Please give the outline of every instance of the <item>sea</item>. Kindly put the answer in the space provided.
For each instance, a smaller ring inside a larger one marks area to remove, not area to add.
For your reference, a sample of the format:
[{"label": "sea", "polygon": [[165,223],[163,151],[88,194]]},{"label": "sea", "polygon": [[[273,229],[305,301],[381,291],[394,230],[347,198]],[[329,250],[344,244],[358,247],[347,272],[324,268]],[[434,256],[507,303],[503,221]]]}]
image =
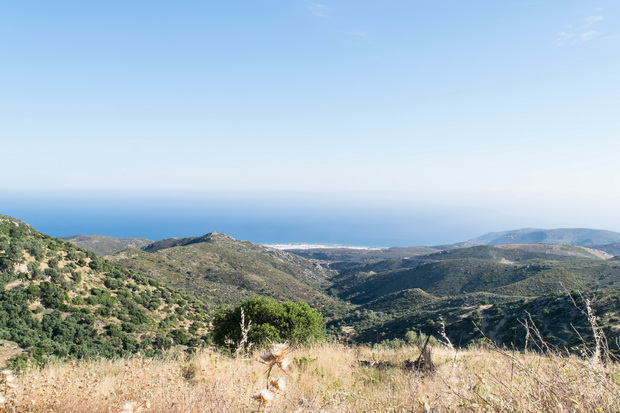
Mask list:
[{"label": "sea", "polygon": [[474,206],[458,205],[454,202],[429,202],[423,195],[418,198],[392,193],[328,193],[201,191],[50,191],[1,191],[0,196],[0,213],[22,220],[47,235],[59,237],[81,234],[95,234],[116,237],[137,237],[158,240],[175,237],[199,236],[214,231],[224,233],[238,239],[264,244],[290,244],[294,243],[376,247],[427,245],[439,245],[471,239],[496,228],[495,223],[479,213]]}]

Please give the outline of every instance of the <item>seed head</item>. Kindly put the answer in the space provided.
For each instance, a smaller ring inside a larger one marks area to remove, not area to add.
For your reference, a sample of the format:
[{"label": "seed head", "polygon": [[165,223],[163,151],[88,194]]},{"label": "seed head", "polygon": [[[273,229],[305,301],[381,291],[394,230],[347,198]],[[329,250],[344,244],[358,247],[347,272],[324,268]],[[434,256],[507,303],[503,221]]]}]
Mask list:
[{"label": "seed head", "polygon": [[284,343],[278,343],[273,345],[269,351],[273,356],[276,360],[284,359],[283,358],[287,355],[289,347],[288,344]]},{"label": "seed head", "polygon": [[268,389],[263,389],[252,396],[254,399],[260,401],[261,404],[267,405],[273,401],[275,397],[274,393],[272,392]]},{"label": "seed head", "polygon": [[287,371],[290,365],[291,361],[291,359],[287,357],[284,358],[276,363],[281,370],[286,371]]},{"label": "seed head", "polygon": [[135,411],[136,404],[133,402],[127,402],[123,404],[122,409],[120,413],[134,413]]},{"label": "seed head", "polygon": [[272,377],[269,381],[270,385],[275,389],[280,392],[281,392],[285,391],[286,387],[286,383],[283,377],[278,378]]},{"label": "seed head", "polygon": [[273,355],[270,351],[268,351],[261,356],[262,360],[266,363],[271,363],[275,361],[275,359]]},{"label": "seed head", "polygon": [[287,366],[289,362],[285,362],[287,354],[289,349],[289,345],[285,343],[276,343],[265,353],[261,357],[264,363],[268,364],[272,366],[275,364],[282,368],[283,361]]}]

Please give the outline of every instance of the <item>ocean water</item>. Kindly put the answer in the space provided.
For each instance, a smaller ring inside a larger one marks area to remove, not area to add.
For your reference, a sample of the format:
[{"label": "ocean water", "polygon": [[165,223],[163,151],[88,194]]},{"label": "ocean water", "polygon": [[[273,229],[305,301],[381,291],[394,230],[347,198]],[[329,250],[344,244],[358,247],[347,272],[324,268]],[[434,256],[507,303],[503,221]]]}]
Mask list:
[{"label": "ocean water", "polygon": [[216,230],[238,239],[267,244],[302,243],[334,244],[357,246],[395,246],[434,245],[461,241],[473,238],[491,230],[498,230],[497,224],[473,207],[455,206],[454,202],[430,203],[423,199],[418,200],[396,194],[320,194],[237,192],[111,192],[91,191],[39,192],[35,193],[17,192],[4,192],[0,194],[0,214],[9,215],[24,221],[43,233],[58,237],[79,234],[97,234],[118,237],[141,237],[156,240],[172,237],[199,236]]}]

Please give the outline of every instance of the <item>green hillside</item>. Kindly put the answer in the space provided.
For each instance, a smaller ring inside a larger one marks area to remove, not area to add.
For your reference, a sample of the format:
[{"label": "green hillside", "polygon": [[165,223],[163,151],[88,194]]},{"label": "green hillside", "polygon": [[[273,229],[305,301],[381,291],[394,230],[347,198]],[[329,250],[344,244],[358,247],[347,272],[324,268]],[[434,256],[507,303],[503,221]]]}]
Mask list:
[{"label": "green hillside", "polygon": [[[563,282],[565,287],[586,287],[585,280],[568,272],[562,273],[552,265],[542,263],[516,264],[499,264],[488,260],[467,258],[428,263],[423,263],[415,267],[373,274],[361,273],[340,282],[336,282],[334,286],[340,297],[358,304],[362,304],[388,294],[401,290],[417,288],[436,296],[450,296],[478,292],[492,292],[503,287],[501,294],[533,296],[559,291],[564,288],[560,283]],[[620,270],[616,276],[620,277]]]},{"label": "green hillside", "polygon": [[[611,350],[619,354],[620,350],[618,339],[620,332],[620,289],[614,288],[589,292],[582,295],[575,293],[552,294],[530,299],[506,299],[490,304],[475,304],[467,306],[465,302],[458,299],[452,302],[435,302],[434,307],[421,307],[415,312],[374,325],[368,325],[366,329],[359,331],[358,339],[373,341],[379,330],[383,338],[403,337],[409,331],[419,331],[429,334],[437,334],[441,329],[440,320],[444,320],[446,327],[445,332],[455,346],[463,346],[482,341],[490,341],[498,345],[510,348],[523,349],[527,346],[534,349],[544,349],[545,344],[562,351],[579,352],[583,345],[593,346],[592,328],[589,323],[584,299],[590,300],[593,313],[597,318]],[[530,341],[526,343],[527,332],[524,324],[526,320],[530,327]],[[533,328],[540,330],[539,338]]]},{"label": "green hillside", "polygon": [[[342,299],[357,305],[357,309],[345,317],[332,323],[332,330],[353,329],[355,333],[352,338],[359,341],[372,341],[402,337],[408,331],[421,330],[429,334],[437,334],[440,328],[439,321],[444,317],[459,344],[466,344],[482,337],[477,330],[482,326],[486,332],[498,330],[497,341],[506,345],[508,338],[500,335],[499,319],[485,318],[485,311],[495,311],[506,306],[523,315],[522,306],[532,301],[564,294],[568,291],[599,291],[612,291],[620,287],[620,266],[617,258],[605,259],[607,255],[585,248],[567,245],[477,246],[440,252],[406,260],[387,260],[375,262],[332,264],[332,268],[340,268],[339,274],[333,277],[330,291]],[[620,316],[612,306],[605,323],[613,337],[618,337]],[[545,331],[550,336],[562,337],[557,342],[568,343],[572,341],[563,327],[550,323]],[[485,322],[477,327],[471,322],[481,323]],[[520,347],[524,343],[516,342]]]},{"label": "green hillside", "polygon": [[6,216],[0,216],[0,339],[17,343],[22,349],[26,349],[35,359],[44,360],[51,356],[70,357],[119,356],[139,351],[145,354],[155,354],[176,344],[196,346],[204,343],[208,315],[213,309],[191,295],[166,287],[153,280],[113,262],[97,257],[93,252],[84,250],[68,242],[41,234],[23,222]]},{"label": "green hillside", "polygon": [[130,249],[108,257],[124,266],[203,297],[218,304],[234,304],[258,294],[282,300],[302,301],[307,302],[320,309],[326,310],[339,305],[338,301],[320,292],[328,283],[328,279],[331,273],[316,263],[290,253],[243,241],[238,241],[224,234],[212,233],[201,237],[164,240],[147,246],[144,250]]}]

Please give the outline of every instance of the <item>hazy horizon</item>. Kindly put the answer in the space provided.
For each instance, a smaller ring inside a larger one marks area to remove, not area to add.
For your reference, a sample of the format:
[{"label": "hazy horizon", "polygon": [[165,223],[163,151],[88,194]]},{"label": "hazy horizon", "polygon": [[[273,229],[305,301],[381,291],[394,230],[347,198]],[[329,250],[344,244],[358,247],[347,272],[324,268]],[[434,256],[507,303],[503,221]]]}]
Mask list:
[{"label": "hazy horizon", "polygon": [[475,197],[448,198],[428,193],[418,197],[407,194],[391,192],[328,194],[330,193],[284,192],[259,193],[220,191],[197,193],[193,191],[145,192],[139,193],[91,191],[87,192],[57,191],[25,192],[5,191],[0,196],[1,214],[11,215],[26,222],[46,234],[59,237],[81,234],[93,234],[120,237],[141,237],[156,240],[172,237],[198,236],[213,231],[223,232],[235,238],[260,243],[310,243],[384,247],[395,246],[435,245],[465,241],[487,233],[524,228],[591,228],[620,232],[618,222],[599,215],[583,216],[577,211],[566,208],[545,214],[530,205],[529,201],[517,203],[515,199],[488,199],[483,207]]}]

